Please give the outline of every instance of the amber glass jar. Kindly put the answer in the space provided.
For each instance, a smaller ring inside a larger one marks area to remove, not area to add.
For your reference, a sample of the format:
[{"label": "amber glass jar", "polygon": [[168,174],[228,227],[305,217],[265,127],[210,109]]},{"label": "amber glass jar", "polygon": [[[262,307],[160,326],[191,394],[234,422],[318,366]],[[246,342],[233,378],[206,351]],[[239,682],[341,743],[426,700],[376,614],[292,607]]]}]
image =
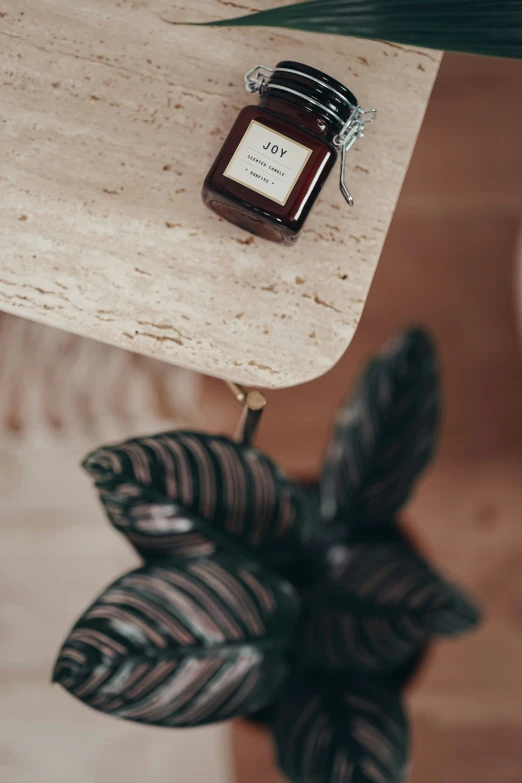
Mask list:
[{"label": "amber glass jar", "polygon": [[363,112],[352,92],[339,82],[318,70],[297,62],[283,61],[274,69],[258,66],[247,73],[245,79],[248,92],[260,92],[260,105],[248,105],[240,113],[204,182],[202,193],[205,203],[219,215],[254,234],[274,241],[293,242],[298,236],[308,215],[337,159],[339,151],[343,156],[342,190],[351,204],[351,197],[344,183],[344,155],[356,139],[362,137],[365,123],[372,120],[375,112]]}]

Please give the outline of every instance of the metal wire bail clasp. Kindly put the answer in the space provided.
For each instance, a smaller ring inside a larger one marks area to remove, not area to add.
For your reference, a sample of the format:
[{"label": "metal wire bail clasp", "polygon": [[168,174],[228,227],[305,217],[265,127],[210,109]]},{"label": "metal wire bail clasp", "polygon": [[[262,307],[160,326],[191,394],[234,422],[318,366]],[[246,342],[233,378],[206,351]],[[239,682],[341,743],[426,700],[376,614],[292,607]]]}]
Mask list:
[{"label": "metal wire bail clasp", "polygon": [[274,69],[267,66],[260,65],[256,65],[245,74],[245,85],[247,92],[252,93],[257,92],[262,93],[268,81],[270,76],[274,73]]},{"label": "metal wire bail clasp", "polygon": [[374,121],[377,113],[377,109],[364,110],[358,105],[339,133],[333,140],[334,145],[341,150],[341,161],[340,184],[341,191],[344,197],[351,207],[355,203],[346,183],[346,161],[347,153],[357,140],[363,138],[366,125]]}]

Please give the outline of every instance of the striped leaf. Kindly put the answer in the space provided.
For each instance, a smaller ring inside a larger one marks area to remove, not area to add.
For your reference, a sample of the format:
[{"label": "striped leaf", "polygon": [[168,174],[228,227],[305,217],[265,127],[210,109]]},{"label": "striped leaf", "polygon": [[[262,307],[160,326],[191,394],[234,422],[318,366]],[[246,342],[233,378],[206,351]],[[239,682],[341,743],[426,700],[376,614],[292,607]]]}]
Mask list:
[{"label": "striped leaf", "polygon": [[152,560],[159,558],[211,556],[218,548],[216,540],[205,522],[174,502],[157,502],[153,500],[147,500],[147,491],[132,484],[120,484],[113,489],[106,489],[102,486],[99,487],[99,496],[109,518],[118,531],[122,533],[145,559]]},{"label": "striped leaf", "polygon": [[[272,461],[256,450],[238,445],[228,438],[189,432],[170,432],[151,437],[139,438],[98,449],[86,458],[83,466],[93,476],[109,518],[120,531],[127,535],[141,554],[147,558],[158,555],[158,544],[162,554],[180,554],[186,548],[208,554],[212,545],[217,542],[235,546],[254,552],[274,568],[283,567],[297,557],[308,536],[304,499],[299,490],[284,478]],[[199,518],[199,527],[187,530],[187,520],[192,515]]]},{"label": "striped leaf", "polygon": [[271,727],[276,744],[279,766],[292,783],[399,783],[404,779],[408,756],[408,724],[400,698],[394,691],[362,681],[346,684],[339,680],[316,679],[313,675],[307,674],[286,688],[271,713]]},{"label": "striped leaf", "polygon": [[329,669],[378,673],[395,671],[418,653],[431,636],[453,636],[469,630],[479,619],[478,611],[464,594],[435,573],[404,541],[397,538],[386,541],[363,544],[350,549],[338,548],[332,551],[332,568],[330,581],[311,595],[306,602],[300,644],[301,654],[307,663]]},{"label": "striped leaf", "polygon": [[418,477],[432,457],[436,443],[439,419],[440,397],[438,374],[435,350],[423,330],[414,329],[406,332],[370,362],[359,383],[354,395],[349,399],[340,413],[333,438],[328,451],[321,482],[321,510],[324,521],[337,524],[347,537],[363,535],[366,527],[385,524],[407,500]]},{"label": "striped leaf", "polygon": [[517,58],[522,58],[522,0],[309,0],[270,9],[233,19],[225,19],[210,24],[221,26],[265,26],[289,28],[396,42],[402,44],[452,51]]},{"label": "striped leaf", "polygon": [[126,574],[105,590],[76,623],[60,651],[53,678],[79,699],[97,710],[122,718],[148,724],[177,727],[215,722],[256,711],[271,701],[286,675],[285,655],[297,617],[298,600],[291,586],[270,574],[260,565],[227,555],[210,559],[190,560],[176,564],[149,565]]}]

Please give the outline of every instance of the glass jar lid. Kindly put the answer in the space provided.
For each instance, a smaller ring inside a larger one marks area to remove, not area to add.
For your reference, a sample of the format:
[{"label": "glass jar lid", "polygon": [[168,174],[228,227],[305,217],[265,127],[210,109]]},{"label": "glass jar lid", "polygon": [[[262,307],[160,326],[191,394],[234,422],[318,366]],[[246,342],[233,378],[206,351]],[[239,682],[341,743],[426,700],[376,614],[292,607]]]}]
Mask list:
[{"label": "glass jar lid", "polygon": [[312,67],[294,61],[283,61],[278,64],[263,89],[263,93],[269,93],[275,91],[286,93],[289,98],[297,98],[312,107],[316,107],[327,114],[331,121],[340,125],[344,125],[358,105],[358,101],[352,92],[341,83],[324,73]]}]

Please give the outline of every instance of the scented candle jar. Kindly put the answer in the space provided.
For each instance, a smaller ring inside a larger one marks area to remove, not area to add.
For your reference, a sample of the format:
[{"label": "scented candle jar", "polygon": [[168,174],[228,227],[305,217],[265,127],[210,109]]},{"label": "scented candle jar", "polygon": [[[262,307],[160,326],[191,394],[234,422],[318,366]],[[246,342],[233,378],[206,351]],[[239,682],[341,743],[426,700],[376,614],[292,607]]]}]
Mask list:
[{"label": "scented candle jar", "polygon": [[246,91],[260,93],[260,104],[247,106],[240,113],[204,182],[202,193],[204,202],[220,216],[255,235],[274,241],[290,243],[296,240],[314,203],[340,155],[341,159],[341,191],[350,205],[354,203],[346,184],[346,154],[355,141],[363,136],[365,124],[374,120],[376,110],[364,111],[351,91],[338,81],[316,69],[297,62],[283,61],[274,69],[258,65],[245,75]]}]

